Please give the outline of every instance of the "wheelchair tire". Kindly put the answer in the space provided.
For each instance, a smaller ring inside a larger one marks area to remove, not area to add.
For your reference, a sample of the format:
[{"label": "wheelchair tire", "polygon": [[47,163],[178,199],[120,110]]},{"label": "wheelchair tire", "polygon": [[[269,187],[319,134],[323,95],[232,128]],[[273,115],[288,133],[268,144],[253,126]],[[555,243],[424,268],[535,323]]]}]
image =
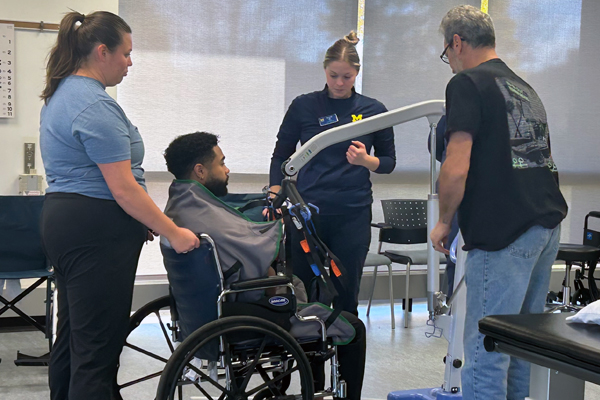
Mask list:
[{"label": "wheelchair tire", "polygon": [[[174,351],[174,346],[169,336],[170,332],[166,322],[159,312],[169,310],[171,303],[171,299],[168,295],[156,299],[148,303],[139,309],[130,317],[126,340],[118,369],[122,369],[123,363],[137,365],[133,368],[127,368],[127,377],[123,371],[117,371],[117,382],[115,382],[115,399],[129,398],[122,390],[160,376],[170,356]],[[148,318],[154,325],[152,335],[144,334],[143,343],[136,344],[136,330]],[[145,371],[145,367],[152,368],[152,372]],[[148,344],[148,336],[151,336],[152,343]],[[136,390],[132,389],[131,394],[133,398]],[[134,373],[138,370],[143,370],[136,374]]]},{"label": "wheelchair tire", "polygon": [[[314,394],[312,374],[309,362],[297,341],[286,331],[274,323],[261,318],[246,316],[233,316],[223,318],[208,324],[192,333],[175,351],[169,360],[161,376],[155,400],[172,400],[180,387],[185,387],[185,399],[194,395],[187,392],[195,390],[198,395],[216,399],[245,399],[258,395],[265,399],[281,399],[300,398],[304,400],[312,399]],[[218,372],[219,379],[215,381],[203,367],[198,368],[190,363],[191,359],[216,340],[220,342],[219,357],[224,361],[225,367]],[[285,393],[291,379],[295,391],[300,392],[290,395]],[[196,380],[191,380],[185,375],[192,370],[196,375]],[[227,376],[231,377],[229,390],[226,384]],[[240,338],[244,338],[243,343],[239,342]]]}]

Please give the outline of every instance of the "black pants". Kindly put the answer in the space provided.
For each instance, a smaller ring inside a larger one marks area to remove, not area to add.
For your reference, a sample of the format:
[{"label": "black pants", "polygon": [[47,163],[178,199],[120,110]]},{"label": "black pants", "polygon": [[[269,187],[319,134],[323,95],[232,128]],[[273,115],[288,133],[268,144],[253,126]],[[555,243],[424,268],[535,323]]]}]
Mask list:
[{"label": "black pants", "polygon": [[123,211],[115,201],[97,199],[75,194],[53,193],[46,196],[42,214],[42,239],[46,254],[54,267],[58,292],[58,320],[57,339],[52,351],[49,370],[49,382],[52,400],[108,400],[113,398],[118,361],[126,336],[136,270],[140,252],[146,236],[146,228]]},{"label": "black pants", "polygon": [[[339,367],[341,378],[347,382],[347,399],[352,400],[360,400],[363,383],[366,358],[366,330],[363,322],[356,315],[346,312],[342,312],[342,316],[346,318],[354,327],[356,334],[354,338],[349,344],[338,346],[338,353]],[[325,382],[324,368],[322,364],[317,365],[311,365],[315,384],[315,391],[323,390]]]},{"label": "black pants", "polygon": [[[364,263],[369,249],[371,238],[371,206],[359,209],[351,214],[339,215],[315,215],[314,219],[318,235],[329,248],[341,261],[347,272],[348,287],[344,292],[336,278],[332,273],[332,280],[340,295],[339,299],[342,303],[343,310],[358,316],[358,296]],[[292,259],[294,274],[303,281],[308,291],[311,286],[310,282],[314,278],[314,274],[308,263],[307,258],[299,243],[304,238],[300,232],[292,227]]]}]

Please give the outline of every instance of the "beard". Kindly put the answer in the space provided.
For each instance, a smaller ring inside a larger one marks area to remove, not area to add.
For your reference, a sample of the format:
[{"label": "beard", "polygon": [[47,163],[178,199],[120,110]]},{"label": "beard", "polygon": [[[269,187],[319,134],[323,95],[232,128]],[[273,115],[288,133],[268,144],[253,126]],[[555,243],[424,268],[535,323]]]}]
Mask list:
[{"label": "beard", "polygon": [[220,181],[216,179],[212,179],[209,181],[205,182],[204,186],[210,191],[217,197],[222,197],[226,195],[227,195],[228,191],[227,184],[228,186],[228,177],[225,181]]}]

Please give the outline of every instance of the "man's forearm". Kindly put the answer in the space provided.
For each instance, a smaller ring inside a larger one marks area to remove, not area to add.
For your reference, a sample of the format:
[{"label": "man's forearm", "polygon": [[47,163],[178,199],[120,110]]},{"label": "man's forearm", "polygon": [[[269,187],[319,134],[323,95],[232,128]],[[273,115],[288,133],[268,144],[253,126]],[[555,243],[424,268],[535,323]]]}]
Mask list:
[{"label": "man's forearm", "polygon": [[456,212],[463,198],[464,194],[467,175],[452,170],[451,166],[445,163],[441,168],[439,180],[439,211],[440,209],[439,221],[445,224],[450,225],[454,215]]},{"label": "man's forearm", "polygon": [[470,158],[472,146],[472,138],[471,134],[461,131],[452,133],[447,148],[447,156],[445,161],[441,168],[439,180],[439,197],[440,217],[439,221],[450,226],[453,217],[462,201],[464,195],[466,182],[470,166]]}]

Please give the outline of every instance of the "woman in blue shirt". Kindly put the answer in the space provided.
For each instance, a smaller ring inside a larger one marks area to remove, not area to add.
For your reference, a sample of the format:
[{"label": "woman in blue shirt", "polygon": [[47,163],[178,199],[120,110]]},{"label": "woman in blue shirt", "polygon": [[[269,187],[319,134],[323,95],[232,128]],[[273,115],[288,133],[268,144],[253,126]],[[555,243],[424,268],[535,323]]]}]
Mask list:
[{"label": "woman in blue shirt", "polygon": [[112,399],[119,356],[126,337],[136,270],[142,244],[152,237],[151,231],[166,236],[178,253],[189,251],[199,246],[199,240],[190,230],[179,228],[159,210],[146,192],[142,164],[144,153],[142,138],[118,104],[105,92],[105,88],[120,83],[131,65],[132,40],[130,27],[118,16],[108,12],[96,12],[86,16],[76,12],[70,12],[61,21],[57,42],[49,55],[41,115],[40,144],[48,185],[42,216],[42,238],[47,256],[54,267],[58,292],[58,324],[57,339],[52,351],[49,372],[49,382],[52,400],[76,399],[103,400]]}]

